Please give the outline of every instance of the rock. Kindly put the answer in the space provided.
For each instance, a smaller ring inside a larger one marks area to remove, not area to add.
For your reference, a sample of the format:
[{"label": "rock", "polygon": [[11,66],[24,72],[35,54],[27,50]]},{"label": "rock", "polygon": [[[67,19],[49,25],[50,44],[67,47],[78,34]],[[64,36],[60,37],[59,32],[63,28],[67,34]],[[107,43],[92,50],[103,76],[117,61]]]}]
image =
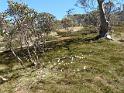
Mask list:
[{"label": "rock", "polygon": [[112,40],[113,40],[111,36],[108,34],[106,36],[107,39]]}]

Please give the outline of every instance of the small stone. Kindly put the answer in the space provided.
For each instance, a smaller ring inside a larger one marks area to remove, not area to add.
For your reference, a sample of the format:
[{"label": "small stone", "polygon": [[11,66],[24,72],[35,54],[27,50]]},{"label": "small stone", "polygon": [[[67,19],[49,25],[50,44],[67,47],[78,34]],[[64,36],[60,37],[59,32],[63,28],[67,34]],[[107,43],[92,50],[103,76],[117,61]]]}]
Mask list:
[{"label": "small stone", "polygon": [[6,81],[9,80],[5,78],[1,76],[0,76],[0,84],[1,84]]}]

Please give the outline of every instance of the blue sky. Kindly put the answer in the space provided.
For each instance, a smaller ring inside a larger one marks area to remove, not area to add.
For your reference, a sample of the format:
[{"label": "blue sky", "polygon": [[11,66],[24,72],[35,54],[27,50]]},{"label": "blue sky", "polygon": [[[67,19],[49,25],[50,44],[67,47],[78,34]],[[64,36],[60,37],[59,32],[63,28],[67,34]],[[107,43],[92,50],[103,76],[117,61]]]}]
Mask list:
[{"label": "blue sky", "polygon": [[[74,6],[77,0],[13,0],[16,1],[21,1],[25,2],[28,6],[34,9],[39,12],[47,12],[51,13],[57,17],[57,19],[60,19],[64,17],[66,13],[66,11],[70,9],[75,8],[74,12],[77,13],[83,13],[83,9],[79,8],[75,6]],[[7,0],[0,0],[0,11],[5,11],[3,10],[7,9]]]},{"label": "blue sky", "polygon": [[[66,11],[70,9],[75,8],[74,13],[83,13],[84,11],[84,10],[78,7],[74,6],[77,0],[15,0],[13,1],[18,1],[18,2],[22,1],[25,2],[28,6],[34,9],[39,12],[47,12],[52,14],[56,16],[58,20],[59,19],[60,19],[64,17],[66,13]],[[0,0],[0,11],[3,11],[7,9],[7,0]],[[124,0],[120,0],[123,2],[124,2]]]}]

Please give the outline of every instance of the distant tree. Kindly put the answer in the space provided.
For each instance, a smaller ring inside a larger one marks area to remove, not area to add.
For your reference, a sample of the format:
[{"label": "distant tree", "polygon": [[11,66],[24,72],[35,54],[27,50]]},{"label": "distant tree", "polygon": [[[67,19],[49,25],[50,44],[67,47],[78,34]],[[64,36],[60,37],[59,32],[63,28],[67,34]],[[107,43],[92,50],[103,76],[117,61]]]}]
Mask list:
[{"label": "distant tree", "polygon": [[67,28],[72,26],[72,20],[67,18],[63,18],[61,21],[62,27],[65,29],[69,29]]},{"label": "distant tree", "polygon": [[75,24],[82,26],[83,24],[83,26],[88,25],[92,25],[96,26],[97,25],[98,17],[98,13],[96,11],[92,11],[92,12],[85,14],[74,14],[73,16],[73,20]]},{"label": "distant tree", "polygon": [[37,18],[37,26],[41,32],[48,33],[56,29],[54,29],[55,20],[56,20],[54,15],[50,14],[51,13],[47,13],[43,12],[45,13],[38,13],[36,20]]},{"label": "distant tree", "polygon": [[58,29],[62,28],[61,20],[55,20],[55,26],[54,24],[55,30],[56,31]]},{"label": "distant tree", "polygon": [[100,11],[93,11],[89,13],[89,21],[90,23],[88,24],[95,26],[97,26],[99,22],[99,13],[98,12]]},{"label": "distant tree", "polygon": [[84,15],[82,14],[74,14],[73,16],[73,20],[75,24],[75,25],[80,26],[82,26],[84,23]]}]

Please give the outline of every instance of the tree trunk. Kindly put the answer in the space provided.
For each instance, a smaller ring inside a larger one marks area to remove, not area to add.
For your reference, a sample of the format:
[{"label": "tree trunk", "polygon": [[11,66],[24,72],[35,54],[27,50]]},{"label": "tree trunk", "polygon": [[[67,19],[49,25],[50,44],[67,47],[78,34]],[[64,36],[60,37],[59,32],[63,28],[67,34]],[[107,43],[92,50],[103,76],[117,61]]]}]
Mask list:
[{"label": "tree trunk", "polygon": [[100,20],[100,25],[99,38],[105,37],[109,29],[109,22],[107,20],[105,13],[103,4],[104,2],[104,0],[97,0],[99,6]]}]

